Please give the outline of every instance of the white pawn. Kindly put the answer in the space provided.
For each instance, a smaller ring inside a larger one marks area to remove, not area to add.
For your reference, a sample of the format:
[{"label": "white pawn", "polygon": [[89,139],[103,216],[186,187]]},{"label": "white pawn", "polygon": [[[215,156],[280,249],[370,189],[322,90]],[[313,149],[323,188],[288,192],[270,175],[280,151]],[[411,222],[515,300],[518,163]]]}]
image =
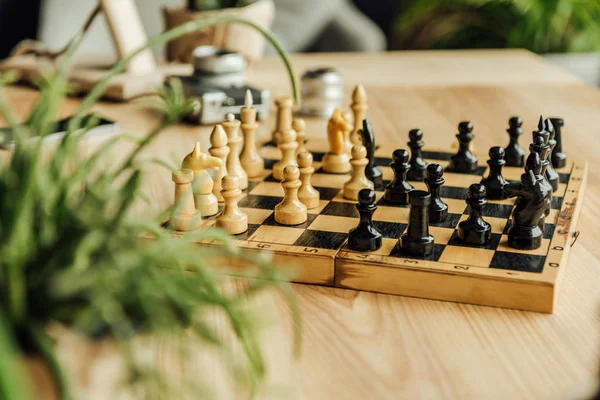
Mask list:
[{"label": "white pawn", "polygon": [[300,153],[309,151],[305,148],[306,135],[305,131],[306,125],[305,120],[301,118],[293,118],[292,128],[296,133],[296,139],[298,146],[296,150],[296,154],[300,154]]},{"label": "white pawn", "polygon": [[217,227],[223,228],[226,232],[233,235],[240,234],[248,230],[248,216],[238,208],[238,201],[242,193],[241,189],[239,187],[239,178],[234,175],[227,175],[222,180],[222,195],[225,200],[224,208],[221,214],[217,217],[216,222]]},{"label": "white pawn", "polygon": [[285,193],[282,202],[275,206],[275,221],[280,224],[285,225],[297,225],[307,221],[307,208],[298,198],[298,190],[301,185],[299,178],[300,173],[297,166],[286,166],[283,173],[284,178],[281,184]]},{"label": "white pawn", "polygon": [[365,168],[368,163],[366,148],[361,145],[355,145],[352,149],[352,158],[350,162],[352,166],[352,177],[344,184],[343,193],[344,198],[351,200],[358,200],[358,194],[360,190],[367,188],[374,190],[374,183],[368,179],[365,174]]},{"label": "white pawn", "polygon": [[296,132],[292,129],[291,129],[280,132],[280,140],[278,147],[281,151],[282,156],[281,160],[274,165],[272,174],[274,179],[279,180],[284,179],[284,169],[288,166],[297,166],[295,153],[298,146],[296,139]]},{"label": "white pawn", "polygon": [[194,179],[194,172],[190,169],[180,169],[172,172],[172,179],[175,184],[174,198],[175,202],[174,207],[169,220],[169,226],[174,229],[181,231],[193,230],[199,227],[201,223],[201,213],[195,209],[194,197],[192,189],[192,183]]},{"label": "white pawn", "polygon": [[297,161],[299,169],[301,185],[298,191],[298,199],[309,209],[313,209],[319,206],[320,198],[320,194],[311,184],[311,177],[315,170],[312,166],[313,160],[313,155],[309,152],[303,152],[298,154]]},{"label": "white pawn", "polygon": [[253,106],[253,99],[250,90],[246,90],[245,105],[240,110],[242,125],[241,123],[241,128],[244,138],[244,145],[240,157],[240,161],[249,178],[252,178],[261,176],[264,170],[264,161],[257,150],[255,140],[255,133],[258,127],[256,120],[257,111]]},{"label": "white pawn", "polygon": [[208,152],[214,157],[219,158],[222,162],[214,177],[213,193],[217,198],[219,203],[222,203],[224,200],[221,194],[222,187],[221,184],[222,178],[228,174],[226,165],[227,157],[230,152],[230,150],[227,144],[227,136],[221,125],[216,124],[210,136],[211,147]]},{"label": "white pawn", "polygon": [[248,186],[248,176],[241,164],[240,159],[240,155],[243,143],[243,139],[239,134],[239,129],[241,124],[240,120],[236,120],[233,114],[229,113],[226,116],[226,120],[221,124],[227,134],[230,151],[228,156],[226,165],[228,174],[238,176],[240,183],[240,189],[245,190]]}]

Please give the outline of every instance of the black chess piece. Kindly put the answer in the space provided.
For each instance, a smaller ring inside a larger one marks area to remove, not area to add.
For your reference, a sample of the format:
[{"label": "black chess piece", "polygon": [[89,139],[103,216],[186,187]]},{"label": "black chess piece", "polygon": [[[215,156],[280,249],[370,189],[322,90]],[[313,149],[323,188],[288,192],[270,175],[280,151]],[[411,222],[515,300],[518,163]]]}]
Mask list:
[{"label": "black chess piece", "polygon": [[[536,137],[533,144],[530,146],[536,150],[531,151],[526,161],[525,169],[525,173],[533,172],[536,181],[549,193],[550,201],[552,197],[552,189],[543,174],[543,165],[541,160],[540,153],[543,141],[542,137]],[[543,231],[545,222],[545,218],[549,215],[550,207],[548,207],[541,216],[538,222],[539,228]],[[516,204],[521,200],[518,198]]]},{"label": "black chess piece", "polygon": [[411,156],[409,162],[411,167],[407,176],[409,181],[423,181],[425,177],[425,171],[427,164],[423,158],[421,150],[425,143],[422,141],[423,131],[419,129],[413,129],[409,131],[409,141],[407,144],[411,151]]},{"label": "black chess piece", "polygon": [[525,156],[525,150],[518,144],[519,136],[523,133],[522,124],[523,122],[521,118],[517,116],[509,118],[509,127],[507,131],[510,137],[508,146],[505,149],[505,160],[507,166],[522,167],[524,166]]},{"label": "black chess piece", "polygon": [[546,171],[550,163],[549,159],[551,154],[550,147],[548,144],[549,140],[550,133],[544,129],[543,117],[540,117],[537,130],[532,132],[533,142],[530,146],[529,151],[534,151],[538,153],[540,157],[542,168],[542,173],[544,184],[548,190],[552,191],[553,190],[552,186],[546,177]]},{"label": "black chess piece", "polygon": [[366,252],[378,250],[382,245],[382,235],[372,223],[372,217],[377,207],[374,203],[375,201],[375,192],[370,189],[361,189],[358,194],[358,203],[356,206],[360,216],[359,224],[354,228],[349,231],[349,238],[348,245],[350,249],[357,251]]},{"label": "black chess piece", "polygon": [[554,127],[555,134],[554,138],[556,142],[556,144],[552,151],[551,160],[554,168],[562,168],[566,166],[567,159],[567,155],[562,151],[562,128],[564,125],[564,120],[561,118],[557,118],[555,117],[550,119]]},{"label": "black chess piece", "polygon": [[374,183],[375,190],[381,190],[383,187],[382,171],[375,165],[375,158],[374,154],[376,149],[374,133],[370,121],[364,118],[363,123],[363,128],[360,132],[362,143],[365,147],[367,151],[367,158],[369,162],[365,168],[365,176]]},{"label": "black chess piece", "polygon": [[392,204],[401,205],[409,205],[409,193],[415,189],[407,180],[407,175],[410,168],[408,151],[401,149],[396,149],[392,155],[392,162],[390,165],[394,173],[394,179],[385,187],[384,196],[384,200]]},{"label": "black chess piece", "polygon": [[482,179],[481,183],[486,187],[487,193],[487,198],[493,200],[501,200],[506,198],[506,194],[504,191],[504,186],[508,183],[502,175],[502,169],[505,164],[505,150],[499,146],[490,147],[489,154],[490,159],[487,162],[489,169],[489,173],[487,177]]},{"label": "black chess piece", "polygon": [[466,121],[459,123],[458,128],[459,132],[456,136],[459,142],[459,149],[456,155],[452,156],[450,163],[446,170],[461,173],[472,173],[476,171],[478,166],[478,158],[470,151],[469,146],[474,137],[472,133],[473,129],[473,123]]},{"label": "black chess piece", "polygon": [[550,149],[550,153],[547,158],[548,164],[545,172],[545,176],[548,181],[552,187],[553,192],[557,192],[559,185],[559,176],[552,165],[551,158],[552,153],[557,143],[555,139],[555,129],[550,119],[548,118],[544,120],[544,129],[549,132],[549,138],[547,143]]},{"label": "black chess piece", "polygon": [[410,255],[423,256],[428,256],[433,252],[434,244],[434,237],[429,234],[428,217],[429,205],[431,200],[431,196],[427,191],[419,190],[415,190],[410,193],[410,204],[409,223],[406,232],[401,237],[401,246],[403,251]]},{"label": "black chess piece", "polygon": [[529,250],[537,249],[541,246],[543,235],[543,226],[540,227],[539,221],[543,220],[545,212],[550,209],[551,201],[551,194],[536,175],[541,175],[541,160],[538,153],[532,152],[529,156],[526,165],[526,172],[522,174],[520,183],[509,183],[505,189],[509,197],[518,197],[512,213],[512,224],[508,232],[508,243],[510,247],[518,249]]},{"label": "black chess piece", "polygon": [[467,243],[477,245],[482,245],[488,242],[491,237],[491,225],[483,220],[483,209],[487,203],[486,194],[486,187],[481,184],[471,184],[468,190],[468,197],[466,201],[470,208],[470,213],[468,218],[464,221],[459,223],[458,228],[458,237]]},{"label": "black chess piece", "polygon": [[425,184],[426,184],[431,195],[431,201],[429,205],[429,223],[440,223],[444,221],[448,214],[448,205],[444,203],[440,196],[440,187],[446,182],[443,178],[443,168],[438,164],[429,164],[426,169],[427,175],[424,179]]}]

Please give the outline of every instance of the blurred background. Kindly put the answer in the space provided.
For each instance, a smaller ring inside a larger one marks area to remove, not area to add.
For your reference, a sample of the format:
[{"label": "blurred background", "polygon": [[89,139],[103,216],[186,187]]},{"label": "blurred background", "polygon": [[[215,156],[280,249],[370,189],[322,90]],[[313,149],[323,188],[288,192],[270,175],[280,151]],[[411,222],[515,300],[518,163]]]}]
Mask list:
[{"label": "blurred background", "polygon": [[[261,16],[271,28],[289,52],[355,51],[370,52],[393,50],[497,48],[525,48],[539,54],[577,74],[591,84],[600,85],[600,0],[254,0],[135,0],[148,36],[154,36],[163,30],[168,16],[165,8],[177,9],[182,8],[200,14],[232,9],[261,8],[263,14],[272,7],[273,15]],[[97,0],[0,0],[0,58],[6,57],[15,44],[25,38],[37,38],[53,49],[61,47],[80,27],[97,4]],[[87,36],[81,52],[91,55],[114,58],[114,51],[104,18],[97,18]],[[156,49],[156,55],[164,57],[164,49]]]}]

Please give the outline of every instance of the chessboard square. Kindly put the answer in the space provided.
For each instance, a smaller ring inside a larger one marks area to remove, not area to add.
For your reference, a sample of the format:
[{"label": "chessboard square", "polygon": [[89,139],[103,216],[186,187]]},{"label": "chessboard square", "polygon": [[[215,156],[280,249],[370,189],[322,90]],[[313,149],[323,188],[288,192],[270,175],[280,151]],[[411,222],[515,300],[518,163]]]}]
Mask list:
[{"label": "chessboard square", "polygon": [[530,250],[524,250],[512,248],[508,245],[508,234],[503,234],[500,240],[500,242],[497,248],[497,251],[507,252],[514,253],[536,255],[545,256],[548,252],[550,241],[550,239],[543,238],[541,245],[538,249]]},{"label": "chessboard square", "polygon": [[355,203],[332,201],[321,211],[320,215],[330,215],[343,217],[358,218],[359,216],[358,212],[356,209]]},{"label": "chessboard square", "polygon": [[313,157],[313,161],[316,162],[321,162],[323,158],[326,153],[324,152],[313,151],[312,153]]},{"label": "chessboard square", "polygon": [[440,160],[434,159],[424,158],[425,162],[429,165],[430,164],[434,164],[434,163],[439,165],[445,170],[449,164],[449,161]]},{"label": "chessboard square", "polygon": [[450,239],[455,231],[454,228],[447,228],[432,226],[429,227],[429,232],[434,238],[434,243],[443,245],[447,244]]},{"label": "chessboard square", "polygon": [[551,209],[548,215],[545,220],[545,223],[556,224],[557,222],[558,216],[560,212],[560,211],[555,209]]},{"label": "chessboard square", "polygon": [[303,223],[295,225],[286,225],[276,222],[275,217],[275,213],[273,212],[263,223],[262,225],[275,226],[288,226],[301,229],[307,229],[317,216],[317,214],[307,214],[307,220]]},{"label": "chessboard square", "polygon": [[319,204],[316,208],[308,209],[307,212],[309,214],[320,214],[325,207],[329,204],[329,201],[327,200],[321,200],[320,199]]},{"label": "chessboard square", "polygon": [[422,157],[426,159],[430,159],[440,161],[444,160],[445,161],[450,161],[453,154],[453,153],[440,152],[423,150],[422,153]]},{"label": "chessboard square", "polygon": [[489,267],[493,258],[495,251],[482,248],[448,245],[443,252],[439,260],[441,262],[470,266],[483,267]]},{"label": "chessboard square", "polygon": [[410,209],[409,207],[395,206],[378,206],[376,210],[373,215],[373,221],[380,221],[398,223],[408,223]]},{"label": "chessboard square", "polygon": [[555,224],[547,223],[545,223],[543,231],[543,238],[546,239],[550,239],[553,237],[556,226]]},{"label": "chessboard square", "polygon": [[308,229],[322,231],[334,232],[343,233],[348,233],[350,229],[352,229],[356,227],[358,223],[358,220],[354,218],[343,217],[328,215],[318,215],[312,222],[308,227]]},{"label": "chessboard square", "polygon": [[440,257],[444,251],[446,245],[436,244],[434,242],[433,250],[431,254],[425,257],[421,256],[417,256],[408,254],[403,251],[401,243],[401,240],[398,240],[396,244],[390,253],[390,256],[395,257],[411,259],[425,260],[432,261],[439,261]]},{"label": "chessboard square", "polygon": [[255,232],[260,226],[260,224],[250,224],[249,222],[248,226],[248,230],[247,231],[240,234],[234,235],[232,235],[233,238],[237,240],[248,240]]},{"label": "chessboard square", "polygon": [[417,190],[421,190],[428,191],[428,189],[425,183],[424,182],[416,181],[410,181],[410,183],[416,191]]},{"label": "chessboard square", "polygon": [[393,222],[377,221],[373,221],[374,227],[382,234],[384,238],[398,239],[402,235],[406,228],[408,224]]},{"label": "chessboard square", "polygon": [[569,180],[570,176],[570,174],[568,173],[559,173],[559,183],[562,184],[567,184]]},{"label": "chessboard square", "polygon": [[511,252],[496,251],[489,267],[489,268],[537,273],[541,273],[543,269],[546,257],[545,255],[523,254]]},{"label": "chessboard square", "polygon": [[268,181],[270,182],[262,182],[257,185],[251,190],[248,193],[251,195],[267,196],[271,196],[284,197],[284,191],[282,186],[280,182],[274,182]]},{"label": "chessboard square", "polygon": [[559,196],[553,196],[552,199],[551,204],[551,208],[555,210],[560,210],[562,206],[563,201],[563,197]]},{"label": "chessboard square", "polygon": [[458,187],[454,187],[443,185],[440,189],[440,196],[444,199],[448,198],[457,199],[464,201],[468,196],[468,188]]},{"label": "chessboard square", "polygon": [[264,167],[265,170],[270,171],[272,170],[274,165],[280,160],[276,159],[271,159],[265,158],[263,163]]},{"label": "chessboard square", "polygon": [[389,154],[389,149],[381,148],[375,152],[375,156],[374,163],[376,166],[383,167],[389,167],[392,161],[392,158],[388,157],[379,157],[378,154],[379,153],[383,151],[383,154]]},{"label": "chessboard square", "polygon": [[274,210],[275,206],[280,203],[284,199],[281,197],[252,195],[248,195],[240,200],[238,204],[240,208],[253,208],[270,210]]},{"label": "chessboard square", "polygon": [[385,181],[391,181],[394,177],[394,173],[390,166],[381,166],[380,169],[382,172],[382,179]]},{"label": "chessboard square", "polygon": [[458,214],[463,214],[467,206],[464,199],[443,198],[442,201],[448,205],[448,211],[449,213]]},{"label": "chessboard square", "polygon": [[462,216],[463,215],[459,214],[449,213],[445,219],[444,221],[437,223],[430,223],[429,225],[433,227],[448,228],[454,229],[458,224]]},{"label": "chessboard square", "polygon": [[331,200],[335,198],[340,192],[340,188],[332,188],[326,187],[314,186],[314,187],[320,194],[320,200]]},{"label": "chessboard square", "polygon": [[559,183],[557,191],[553,192],[553,196],[557,196],[562,197],[565,195],[566,191],[567,184],[561,183]]},{"label": "chessboard square", "polygon": [[280,184],[281,182],[281,180],[275,179],[272,174],[271,172],[270,174],[266,176],[263,180],[263,182],[272,182]]},{"label": "chessboard square", "polygon": [[[483,217],[492,217],[506,219],[510,218],[511,213],[513,208],[511,205],[493,204],[488,203],[483,210]],[[470,214],[470,206],[467,206],[463,214]]]},{"label": "chessboard square", "polygon": [[[491,217],[485,217],[484,220],[490,224],[492,233],[501,234],[506,233],[507,227],[507,223],[509,223],[510,219]],[[466,213],[461,216],[460,222],[465,221],[469,217]]]},{"label": "chessboard square", "polygon": [[316,173],[311,177],[311,184],[315,187],[324,187],[342,189],[344,185],[344,183],[348,181],[351,175],[342,174]]},{"label": "chessboard square", "polygon": [[370,254],[388,256],[389,256],[392,251],[398,242],[398,238],[384,238],[386,237],[382,238],[382,245],[380,249],[367,253]]},{"label": "chessboard square", "polygon": [[240,207],[240,210],[246,214],[248,218],[248,224],[255,224],[259,225],[263,223],[273,212],[272,210],[253,208],[244,208]]},{"label": "chessboard square", "polygon": [[261,183],[262,183],[262,179],[258,180],[254,180],[256,181],[249,180],[248,183],[247,193],[249,193],[257,186]]},{"label": "chessboard square", "polygon": [[455,230],[453,234],[448,243],[449,245],[476,248],[490,250],[495,250],[498,246],[501,239],[502,233],[492,233],[489,241],[482,245],[469,244],[459,238],[458,234],[458,230]]},{"label": "chessboard square", "polygon": [[445,179],[445,183],[442,187],[446,186],[447,187],[468,188],[472,184],[481,182],[481,177],[475,174],[464,174],[458,173],[448,172],[443,174],[443,178]]},{"label": "chessboard square", "polygon": [[502,176],[507,180],[513,181],[520,182],[521,178],[521,176],[524,172],[524,169],[520,167],[513,167],[505,166],[502,170]]},{"label": "chessboard square", "polygon": [[249,237],[248,241],[263,242],[291,245],[306,231],[305,230],[294,227],[262,225]]},{"label": "chessboard square", "polygon": [[342,248],[348,237],[347,233],[331,232],[307,229],[293,244],[296,246],[300,246],[336,250]]}]

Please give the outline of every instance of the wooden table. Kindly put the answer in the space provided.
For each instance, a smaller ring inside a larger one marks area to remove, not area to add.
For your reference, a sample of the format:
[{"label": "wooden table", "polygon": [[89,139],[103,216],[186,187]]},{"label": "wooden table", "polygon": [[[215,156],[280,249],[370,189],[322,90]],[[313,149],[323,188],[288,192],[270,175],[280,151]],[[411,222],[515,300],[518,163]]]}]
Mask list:
[{"label": "wooden table", "polygon": [[[523,141],[527,140],[540,114],[562,116],[566,121],[563,147],[568,155],[589,160],[590,166],[588,188],[578,228],[582,234],[572,249],[556,312],[549,315],[303,285],[294,285],[304,320],[302,357],[295,361],[291,355],[291,325],[280,298],[266,294],[263,304],[276,304],[272,318],[279,321],[265,330],[265,350],[270,363],[269,383],[285,386],[293,398],[317,399],[514,398],[571,398],[594,390],[599,363],[600,247],[600,201],[600,154],[600,91],[586,86],[582,81],[526,51],[459,51],[391,53],[370,55],[340,54],[297,55],[292,58],[299,74],[307,67],[334,66],[344,75],[349,95],[352,86],[362,82],[369,96],[369,116],[375,128],[378,143],[404,148],[409,128],[418,127],[424,129],[427,146],[451,146],[459,120],[472,120],[475,126],[475,147],[484,153],[491,145],[507,144],[507,119],[514,114],[525,119]],[[181,159],[198,139],[207,147],[209,128],[179,127],[166,131],[145,154]],[[120,122],[125,131],[142,136],[159,118],[135,104],[122,105],[106,103],[96,107],[99,112]],[[289,94],[289,86],[281,61],[267,58],[253,68],[248,79],[253,85],[269,88],[276,94]],[[172,191],[170,176],[165,171],[150,169],[145,189],[157,202],[155,210],[161,209],[171,201]],[[33,91],[21,88],[10,88],[11,100],[22,114],[34,99]],[[325,136],[325,120],[309,120],[308,137]],[[63,107],[62,113],[67,116],[78,102],[71,99]],[[274,123],[270,121],[260,129],[263,138],[267,138]],[[135,212],[145,214],[153,210],[140,205]]]}]

